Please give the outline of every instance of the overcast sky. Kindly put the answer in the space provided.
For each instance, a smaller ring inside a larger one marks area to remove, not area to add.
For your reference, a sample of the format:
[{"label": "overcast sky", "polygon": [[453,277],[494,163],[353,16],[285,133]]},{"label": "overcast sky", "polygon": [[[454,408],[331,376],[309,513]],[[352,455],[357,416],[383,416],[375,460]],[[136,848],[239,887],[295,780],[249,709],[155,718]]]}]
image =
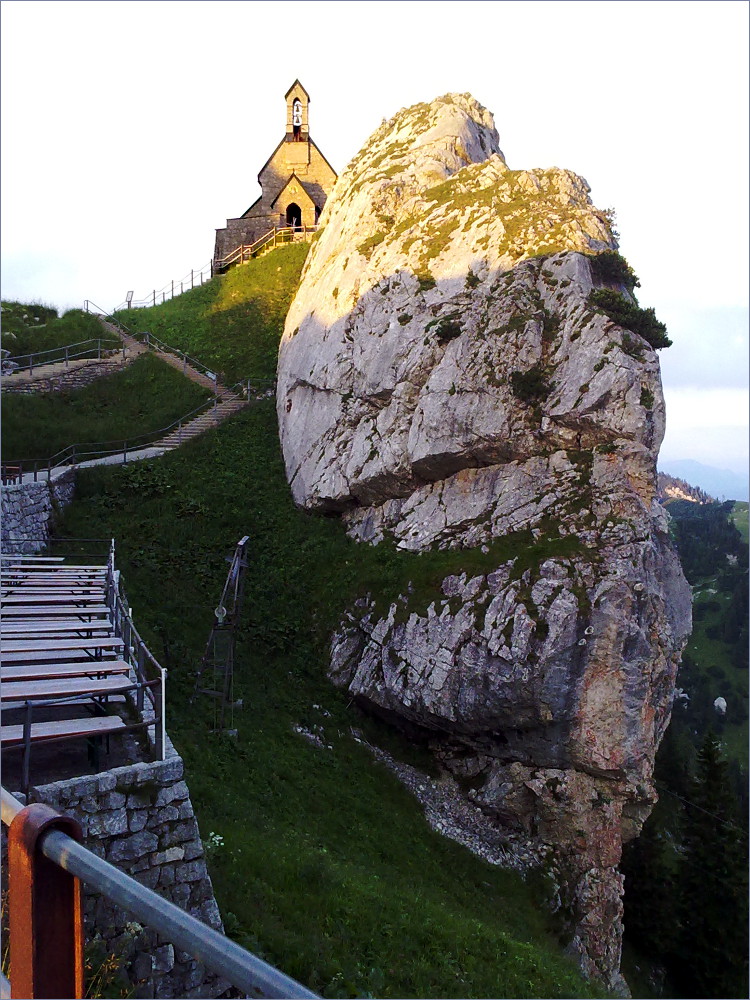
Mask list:
[{"label": "overcast sky", "polygon": [[427,2],[270,2],[2,0],[1,15],[2,297],[71,307],[90,299],[109,310],[132,289],[137,298],[209,262],[216,229],[244,211],[258,196],[257,173],[285,132],[285,92],[297,76],[311,94],[310,134],[339,172],[378,125],[401,108],[452,91],[469,92],[493,112],[506,160],[511,168],[568,167],[588,179],[596,206],[616,209],[622,251],[641,278],[640,301],[667,323],[675,346],[660,353],[669,419],[662,459],[688,459],[747,473],[748,434],[748,5],[744,0],[585,2],[431,0]]}]

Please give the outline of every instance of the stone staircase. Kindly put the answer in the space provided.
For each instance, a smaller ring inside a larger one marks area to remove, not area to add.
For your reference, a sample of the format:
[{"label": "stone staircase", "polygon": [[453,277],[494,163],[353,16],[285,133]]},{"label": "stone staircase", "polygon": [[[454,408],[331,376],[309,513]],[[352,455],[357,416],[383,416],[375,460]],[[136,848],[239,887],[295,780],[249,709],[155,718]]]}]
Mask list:
[{"label": "stone staircase", "polygon": [[[172,449],[178,447],[207,430],[217,427],[225,419],[247,406],[250,400],[233,392],[217,379],[212,379],[196,370],[182,358],[152,346],[153,352],[162,360],[202,387],[208,389],[221,400],[209,409],[204,411],[188,422],[180,425],[163,438],[153,443],[150,447],[156,449]],[[127,348],[135,353],[141,353],[149,349],[118,327],[101,318],[100,322],[107,331],[119,337]]]},{"label": "stone staircase", "polygon": [[214,407],[198,415],[194,419],[172,431],[167,436],[151,445],[155,448],[172,449],[178,447],[207,430],[217,427],[224,420],[248,405],[248,400],[240,397],[232,397],[219,403]]}]

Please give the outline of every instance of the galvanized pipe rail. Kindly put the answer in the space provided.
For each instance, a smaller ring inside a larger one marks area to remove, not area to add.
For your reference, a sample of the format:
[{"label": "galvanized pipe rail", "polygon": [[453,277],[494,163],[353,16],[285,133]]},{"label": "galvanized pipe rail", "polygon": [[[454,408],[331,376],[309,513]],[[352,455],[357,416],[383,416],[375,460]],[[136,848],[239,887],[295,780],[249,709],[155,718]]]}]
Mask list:
[{"label": "galvanized pipe rail", "polygon": [[[306,998],[317,1000],[317,996],[299,983],[96,856],[60,826],[76,823],[37,802],[25,807],[2,787],[2,821],[9,829],[10,950],[12,977],[12,997],[46,996],[81,997],[81,992],[19,992],[23,987],[52,974],[58,983],[75,981],[83,962],[83,941],[79,880],[158,932],[160,936],[189,954],[248,996],[275,998]],[[57,898],[45,900],[45,885],[35,874],[47,861],[69,877],[68,892],[57,892]],[[71,924],[78,929],[78,954],[63,955],[63,948],[53,946],[62,930]],[[35,884],[37,896],[48,904],[34,907],[32,927],[23,924],[23,906],[29,893],[25,883]],[[24,841],[16,832],[31,822],[35,821],[38,832],[31,850],[24,851]],[[31,930],[31,940],[21,938],[22,932]],[[67,968],[60,968],[61,957],[66,960]],[[37,970],[29,969],[29,964],[37,964]],[[46,947],[37,947],[40,940]]]},{"label": "galvanized pipe rail", "polygon": [[[29,374],[33,376],[34,368],[40,368],[53,364],[65,363],[67,369],[70,361],[79,359],[92,354],[91,361],[96,350],[96,360],[102,360],[102,345],[105,344],[104,350],[122,354],[124,361],[126,354],[126,346],[114,340],[110,341],[103,338],[93,338],[88,340],[29,354],[4,358],[2,362],[3,370],[2,374],[8,375],[28,369]],[[46,360],[34,361],[46,355],[57,355]],[[5,370],[10,364],[15,366],[12,372]],[[76,347],[82,350],[75,351]],[[86,345],[97,345],[90,347]]]},{"label": "galvanized pipe rail", "polygon": [[129,454],[153,445],[175,431],[180,432],[185,424],[202,413],[211,411],[215,414],[220,403],[237,400],[245,396],[249,399],[252,392],[264,392],[275,387],[275,379],[243,379],[227,389],[226,397],[216,394],[165,427],[122,441],[71,444],[47,459],[14,459],[2,463],[2,484],[21,482],[24,474],[32,474],[34,482],[50,478],[54,470],[65,467],[75,467],[85,461],[115,455],[122,455],[125,463]]}]

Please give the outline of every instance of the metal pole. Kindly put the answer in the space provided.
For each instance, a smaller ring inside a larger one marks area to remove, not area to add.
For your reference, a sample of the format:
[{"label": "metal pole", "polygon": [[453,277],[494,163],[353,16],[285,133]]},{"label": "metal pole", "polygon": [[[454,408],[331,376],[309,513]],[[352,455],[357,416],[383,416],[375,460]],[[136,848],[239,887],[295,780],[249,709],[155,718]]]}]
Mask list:
[{"label": "metal pole", "polygon": [[193,269],[191,269],[191,290],[194,286],[194,280],[193,282],[194,274]]},{"label": "metal pole", "polygon": [[154,289],[153,294],[153,304],[155,307],[155,299],[156,293]]},{"label": "metal pole", "polygon": [[174,295],[174,280],[172,280],[171,285],[171,296],[173,299]]},{"label": "metal pole", "polygon": [[28,795],[28,791],[30,783],[30,764],[31,742],[32,704],[27,700],[25,706],[23,726],[23,736],[24,748],[22,766],[22,783],[25,795]]},{"label": "metal pole", "polygon": [[69,359],[68,346],[66,346],[65,349],[65,364],[67,370],[69,367]]},{"label": "metal pole", "polygon": [[45,804],[32,803],[17,814],[9,826],[8,835],[10,961],[12,972],[11,997],[16,998],[81,998],[84,994],[84,938],[80,880],[43,855],[39,844],[43,834],[57,829],[80,843],[82,837],[80,825],[71,817],[62,816]]},{"label": "metal pole", "polygon": [[127,461],[127,442],[123,442],[123,458],[125,464]]},{"label": "metal pole", "polygon": [[182,353],[183,363],[183,375],[186,371],[186,357],[184,352],[180,352]]},{"label": "metal pole", "polygon": [[98,347],[97,348],[97,360],[101,360],[101,340],[100,338],[97,342]]}]

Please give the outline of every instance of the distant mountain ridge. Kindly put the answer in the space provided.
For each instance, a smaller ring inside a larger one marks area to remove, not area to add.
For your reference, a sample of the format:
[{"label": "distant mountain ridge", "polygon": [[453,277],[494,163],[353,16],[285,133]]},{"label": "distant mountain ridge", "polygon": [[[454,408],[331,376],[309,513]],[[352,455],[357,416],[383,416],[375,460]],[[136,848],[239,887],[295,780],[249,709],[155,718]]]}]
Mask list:
[{"label": "distant mountain ridge", "polygon": [[712,503],[715,499],[698,487],[693,486],[684,480],[667,474],[663,472],[658,472],[657,479],[659,501],[663,504],[676,500],[685,500],[701,504]]},{"label": "distant mountain ridge", "polygon": [[682,460],[664,461],[659,463],[659,473],[680,481],[686,484],[692,484],[692,488],[708,494],[710,498],[746,501],[749,499],[749,491],[748,476],[743,477],[729,470],[708,466],[693,460]]}]

